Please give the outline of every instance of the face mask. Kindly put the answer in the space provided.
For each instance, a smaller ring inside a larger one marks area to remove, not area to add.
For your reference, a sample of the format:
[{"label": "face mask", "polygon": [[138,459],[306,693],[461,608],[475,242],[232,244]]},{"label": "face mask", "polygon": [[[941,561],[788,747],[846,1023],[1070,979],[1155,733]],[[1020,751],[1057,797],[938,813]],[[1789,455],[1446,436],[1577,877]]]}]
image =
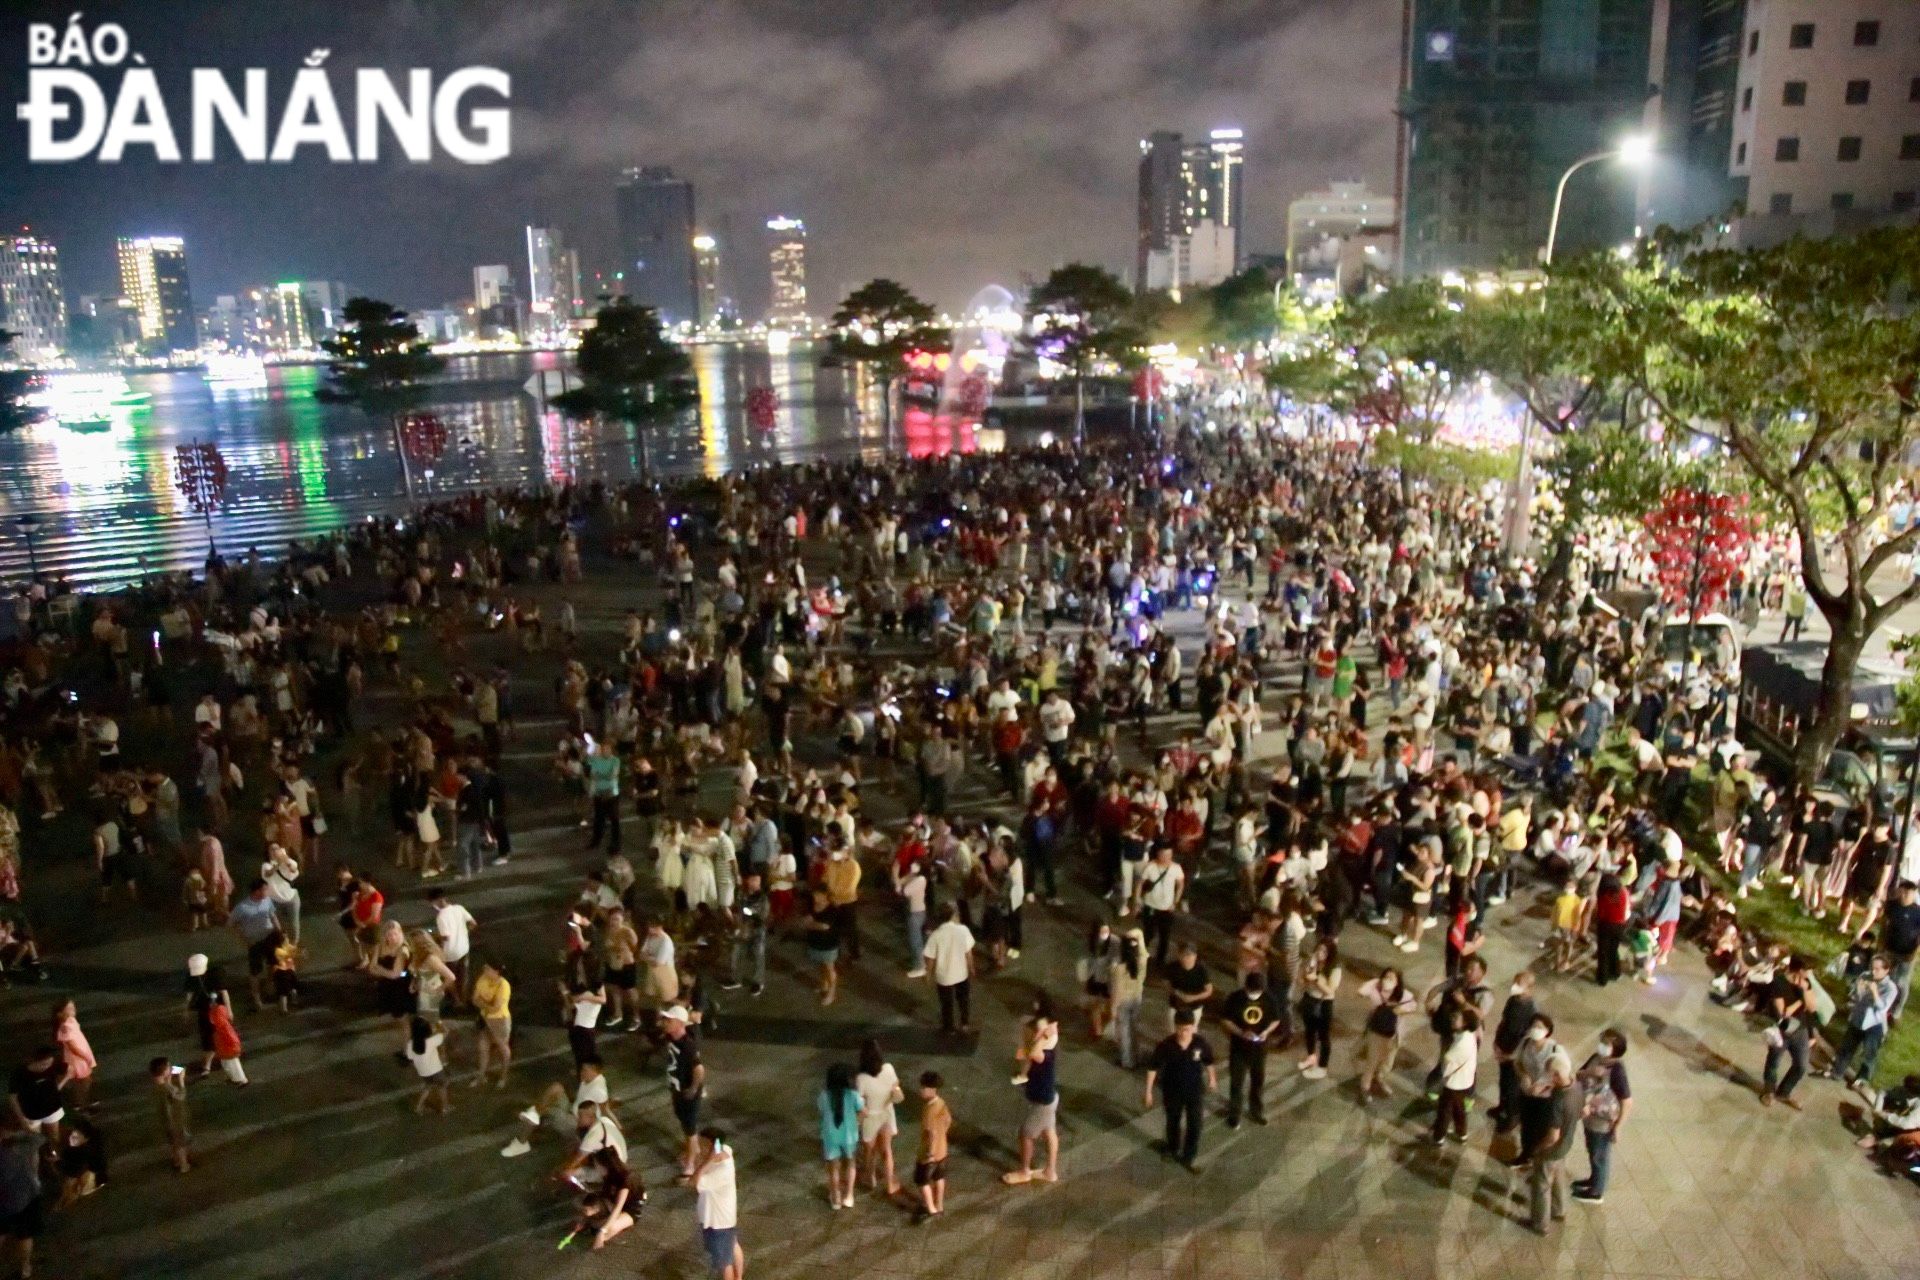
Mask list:
[{"label": "face mask", "polygon": [[1548,1033],[1546,1029],[1538,1026],[1529,1028],[1528,1039],[1536,1043],[1543,1042],[1547,1039]]},{"label": "face mask", "polygon": [[1517,997],[1526,995],[1526,989],[1522,984],[1515,983],[1510,986],[1510,994]]}]

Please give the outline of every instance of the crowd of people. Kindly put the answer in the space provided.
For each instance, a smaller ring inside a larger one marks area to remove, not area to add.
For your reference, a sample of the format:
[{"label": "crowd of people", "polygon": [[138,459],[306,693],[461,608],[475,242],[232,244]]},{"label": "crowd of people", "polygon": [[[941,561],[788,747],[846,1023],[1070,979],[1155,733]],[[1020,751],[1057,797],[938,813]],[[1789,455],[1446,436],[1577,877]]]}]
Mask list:
[{"label": "crowd of people", "polygon": [[[1012,969],[1037,989],[1010,1061],[1025,1103],[1007,1186],[1059,1180],[1062,1051],[1101,1045],[1164,1113],[1164,1155],[1196,1170],[1224,1057],[1227,1128],[1269,1123],[1269,1067],[1343,1081],[1361,1107],[1406,1090],[1431,1100],[1423,1137],[1439,1149],[1469,1140],[1475,1106],[1492,1095],[1490,1152],[1527,1184],[1525,1222],[1545,1233],[1573,1199],[1600,1204],[1634,1101],[1624,1028],[1569,1035],[1548,1008],[1567,980],[1652,982],[1686,935],[1709,957],[1715,997],[1751,1013],[1765,1040],[1761,1101],[1797,1109],[1826,997],[1805,959],[1743,928],[1738,899],[1763,875],[1783,876],[1854,935],[1843,1036],[1829,1070],[1862,1085],[1866,1144],[1903,1169],[1918,1156],[1920,1081],[1873,1090],[1875,1055],[1907,1002],[1920,908],[1887,815],[1855,820],[1775,793],[1710,709],[1643,660],[1648,638],[1594,598],[1631,557],[1595,547],[1549,599],[1531,566],[1500,554],[1499,503],[1477,492],[1414,486],[1362,457],[1251,421],[1087,448],[753,470],[698,483],[470,495],[263,559],[210,562],[206,576],[99,599],[79,635],[37,624],[11,645],[0,750],[0,964],[10,980],[58,974],[23,886],[67,853],[20,831],[72,831],[65,808],[86,811],[100,910],[156,913],[179,931],[192,1052],[149,1063],[154,1112],[174,1169],[193,1170],[192,1095],[213,1071],[247,1087],[241,1025],[319,998],[384,1018],[419,1112],[441,1114],[505,1089],[528,1099],[500,1156],[525,1157],[561,1132],[555,1178],[579,1199],[562,1246],[622,1241],[648,1199],[620,1112],[641,1085],[619,1062],[661,1060],[672,1106],[674,1183],[690,1188],[713,1273],[744,1280],[733,1140],[705,1105],[709,1070],[727,1069],[721,996],[750,1003],[790,974],[832,1007],[847,973],[896,962],[961,1053],[974,1033],[974,987]],[[926,1223],[945,1212],[952,1115],[941,1071],[891,1063],[880,1037],[828,1071],[814,1100],[830,1207],[853,1208],[860,1188]],[[45,1212],[107,1184],[106,1136],[91,1118],[94,1060],[73,999],[60,1000],[46,1041],[14,1072],[0,1164],[0,1214],[28,1260]],[[466,892],[514,869],[516,812],[557,791],[583,843],[549,959],[510,958]],[[1538,900],[1552,923],[1538,957],[1496,970],[1484,948],[1503,903]],[[515,1062],[515,1020],[564,1027],[572,1073],[535,1084]],[[517,709],[559,728],[545,776],[510,778]],[[314,895],[333,916],[353,984],[310,982]],[[615,627],[583,626],[576,605],[599,566],[630,589]],[[1037,911],[1084,939],[1065,968],[1023,956]],[[1356,932],[1390,938],[1391,966],[1353,960]],[[909,1177],[895,1163],[903,1118],[918,1129]],[[248,974],[243,1007],[211,955]],[[369,716],[368,690],[386,690],[393,716]]]}]

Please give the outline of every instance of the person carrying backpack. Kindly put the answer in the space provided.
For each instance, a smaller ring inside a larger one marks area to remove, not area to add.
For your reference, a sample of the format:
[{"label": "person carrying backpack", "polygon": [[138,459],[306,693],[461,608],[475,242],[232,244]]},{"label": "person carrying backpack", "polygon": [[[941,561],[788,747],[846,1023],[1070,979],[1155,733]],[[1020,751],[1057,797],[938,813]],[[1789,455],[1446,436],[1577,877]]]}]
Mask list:
[{"label": "person carrying backpack", "polygon": [[1575,1200],[1598,1205],[1603,1202],[1609,1176],[1612,1149],[1632,1106],[1631,1088],[1623,1060],[1628,1046],[1624,1033],[1611,1027],[1601,1033],[1599,1047],[1581,1067],[1576,1077],[1583,1096],[1583,1126],[1590,1165],[1589,1177],[1572,1185]]}]

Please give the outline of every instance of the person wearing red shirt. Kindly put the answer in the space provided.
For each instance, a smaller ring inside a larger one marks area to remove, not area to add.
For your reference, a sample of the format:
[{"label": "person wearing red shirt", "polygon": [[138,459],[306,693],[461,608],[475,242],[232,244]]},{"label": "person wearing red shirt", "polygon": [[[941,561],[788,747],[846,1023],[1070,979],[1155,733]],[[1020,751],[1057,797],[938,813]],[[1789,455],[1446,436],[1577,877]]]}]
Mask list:
[{"label": "person wearing red shirt", "polygon": [[360,968],[368,967],[366,947],[374,941],[383,917],[384,896],[367,876],[362,875],[357,879],[350,909],[353,928],[352,934]]},{"label": "person wearing red shirt", "polygon": [[1202,819],[1192,796],[1184,796],[1167,821],[1167,834],[1174,847],[1176,858],[1188,868],[1190,876],[1201,851],[1205,833]]},{"label": "person wearing red shirt", "polygon": [[1602,877],[1593,912],[1597,946],[1596,980],[1602,987],[1621,976],[1620,949],[1625,940],[1627,924],[1632,912],[1632,897],[1617,875],[1610,873]]}]

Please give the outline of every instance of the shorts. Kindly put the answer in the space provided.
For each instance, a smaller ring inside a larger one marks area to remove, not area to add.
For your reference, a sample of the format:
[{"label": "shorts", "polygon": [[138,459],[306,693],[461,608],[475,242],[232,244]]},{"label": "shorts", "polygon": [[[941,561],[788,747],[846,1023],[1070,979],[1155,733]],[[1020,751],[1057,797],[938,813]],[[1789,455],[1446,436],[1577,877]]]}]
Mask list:
[{"label": "shorts", "polygon": [[699,1126],[702,1097],[686,1098],[676,1091],[671,1096],[672,1109],[684,1137],[692,1137],[697,1133]]},{"label": "shorts", "polygon": [[1057,1115],[1059,1103],[1057,1096],[1054,1100],[1046,1103],[1029,1102],[1028,1111],[1020,1130],[1021,1138],[1036,1139],[1057,1131]]},{"label": "shorts", "polygon": [[34,1240],[43,1233],[45,1222],[44,1196],[35,1196],[23,1209],[5,1219],[0,1231],[8,1238],[19,1241]]},{"label": "shorts", "polygon": [[273,967],[275,952],[284,940],[280,931],[276,929],[260,941],[250,944],[247,951],[248,972],[250,976],[257,977]]},{"label": "shorts", "polygon": [[826,1161],[851,1160],[855,1157],[859,1146],[857,1134],[836,1134],[822,1138],[823,1156]]},{"label": "shorts", "polygon": [[110,886],[117,880],[132,884],[136,879],[134,868],[130,857],[123,853],[105,858],[100,866],[99,877],[103,887]]},{"label": "shorts", "polygon": [[891,1137],[898,1134],[897,1122],[892,1108],[889,1107],[877,1113],[863,1114],[860,1121],[860,1141],[864,1144],[873,1142],[883,1135]]},{"label": "shorts", "polygon": [[839,956],[839,949],[837,948],[824,949],[807,948],[808,959],[814,964],[822,967],[836,963]]},{"label": "shorts", "polygon": [[946,1180],[946,1159],[931,1161],[923,1161],[916,1164],[913,1173],[913,1181],[916,1186],[926,1187]]},{"label": "shorts", "polygon": [[732,1266],[738,1238],[738,1227],[720,1228],[703,1228],[701,1232],[702,1241],[711,1270],[717,1274]]},{"label": "shorts", "polygon": [[576,1066],[591,1062],[598,1064],[601,1060],[597,1047],[597,1039],[595,1029],[572,1024],[568,1029],[568,1040]]},{"label": "shorts", "polygon": [[607,980],[613,986],[624,991],[633,991],[638,984],[638,971],[637,964],[629,964],[607,970]]},{"label": "shorts", "polygon": [[512,1027],[511,1015],[503,1017],[482,1019],[484,1030],[496,1046],[506,1049],[510,1046]]},{"label": "shorts", "polygon": [[26,1118],[29,1130],[46,1128],[58,1125],[65,1117],[64,1108],[58,1108],[43,1116]]},{"label": "shorts", "polygon": [[444,1068],[430,1075],[421,1077],[421,1084],[423,1088],[430,1088],[444,1085],[447,1080],[447,1073]]},{"label": "shorts", "polygon": [[645,994],[648,999],[664,1004],[674,1002],[678,997],[678,981],[677,974],[672,967],[663,965],[649,965],[645,985]]}]

